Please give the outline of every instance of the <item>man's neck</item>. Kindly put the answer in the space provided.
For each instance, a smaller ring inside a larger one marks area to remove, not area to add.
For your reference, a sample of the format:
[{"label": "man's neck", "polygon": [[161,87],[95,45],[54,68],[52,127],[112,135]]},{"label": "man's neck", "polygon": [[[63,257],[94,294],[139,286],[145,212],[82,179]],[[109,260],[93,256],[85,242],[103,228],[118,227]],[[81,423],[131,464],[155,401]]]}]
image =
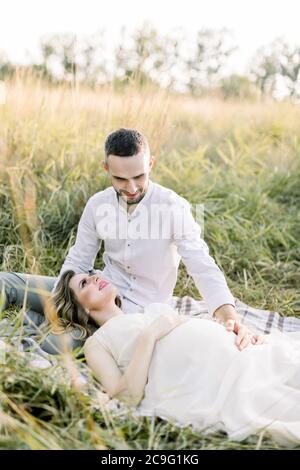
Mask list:
[{"label": "man's neck", "polygon": [[130,214],[133,212],[137,205],[138,204],[127,204],[127,212]]}]

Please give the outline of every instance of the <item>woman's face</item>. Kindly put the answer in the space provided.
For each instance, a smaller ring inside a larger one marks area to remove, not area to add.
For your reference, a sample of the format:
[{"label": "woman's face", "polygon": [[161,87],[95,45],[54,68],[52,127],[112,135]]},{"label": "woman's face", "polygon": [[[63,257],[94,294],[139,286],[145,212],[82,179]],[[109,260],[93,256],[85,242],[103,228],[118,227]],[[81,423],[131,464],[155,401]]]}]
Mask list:
[{"label": "woman's face", "polygon": [[84,274],[76,274],[70,279],[69,286],[75,294],[78,301],[84,309],[90,311],[103,309],[109,304],[115,300],[117,294],[117,290],[114,285],[107,280],[97,274],[92,275]]}]

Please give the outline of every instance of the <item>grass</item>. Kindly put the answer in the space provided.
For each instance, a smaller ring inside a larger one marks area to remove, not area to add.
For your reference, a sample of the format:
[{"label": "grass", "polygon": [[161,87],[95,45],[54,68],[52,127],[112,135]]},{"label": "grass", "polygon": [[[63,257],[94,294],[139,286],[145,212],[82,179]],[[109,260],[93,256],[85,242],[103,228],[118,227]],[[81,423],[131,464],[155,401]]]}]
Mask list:
[{"label": "grass", "polygon": [[[234,295],[250,305],[279,312],[284,315],[300,315],[300,255],[300,108],[289,103],[259,102],[223,102],[215,98],[197,99],[174,96],[167,92],[151,88],[138,91],[133,84],[123,93],[109,87],[94,91],[61,87],[53,89],[28,77],[18,77],[7,85],[7,104],[0,107],[0,270],[56,275],[70,246],[74,241],[78,222],[86,201],[90,195],[106,187],[109,183],[101,168],[103,156],[103,142],[107,133],[118,127],[136,127],[148,136],[152,151],[158,158],[151,179],[173,189],[194,204],[205,204],[204,236]],[[45,372],[28,366],[27,359],[14,349],[0,369],[0,448],[35,449],[99,449],[103,448],[116,449],[140,448],[151,449],[268,449],[279,448],[266,436],[253,436],[243,443],[231,442],[221,433],[208,437],[187,428],[180,429],[159,419],[154,421],[125,414],[111,414],[98,404],[96,384],[91,382],[91,396],[79,392],[71,382],[67,384],[59,378],[65,366],[60,360]],[[199,293],[181,265],[174,295],[199,297]],[[96,261],[97,267],[103,267],[100,253]]]}]

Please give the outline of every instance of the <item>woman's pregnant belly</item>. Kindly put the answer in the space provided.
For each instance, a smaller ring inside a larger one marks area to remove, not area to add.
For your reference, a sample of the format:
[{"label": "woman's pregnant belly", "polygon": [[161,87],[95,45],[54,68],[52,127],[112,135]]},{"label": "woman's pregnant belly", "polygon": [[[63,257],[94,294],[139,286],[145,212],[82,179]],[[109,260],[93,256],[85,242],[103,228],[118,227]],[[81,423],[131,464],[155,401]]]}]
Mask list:
[{"label": "woman's pregnant belly", "polygon": [[235,344],[236,335],[228,331],[221,325],[213,321],[204,319],[190,318],[188,321],[178,326],[167,335],[161,338],[156,344],[149,369],[148,380],[145,390],[144,405],[148,401],[155,402],[181,396],[191,397],[196,393],[202,393],[204,401],[207,392],[210,400],[213,389],[217,390],[227,370],[231,365],[239,351]]}]

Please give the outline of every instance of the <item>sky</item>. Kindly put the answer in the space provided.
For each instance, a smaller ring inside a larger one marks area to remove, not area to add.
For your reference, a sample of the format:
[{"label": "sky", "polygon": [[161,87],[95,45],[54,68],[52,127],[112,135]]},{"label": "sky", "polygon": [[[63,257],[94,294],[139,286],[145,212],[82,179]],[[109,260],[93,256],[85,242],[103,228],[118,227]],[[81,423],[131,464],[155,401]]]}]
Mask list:
[{"label": "sky", "polygon": [[40,37],[53,33],[71,32],[80,35],[90,35],[104,28],[111,43],[117,40],[117,33],[122,25],[126,25],[128,29],[133,29],[148,20],[160,31],[166,33],[175,28],[181,27],[190,34],[202,28],[211,28],[216,29],[227,28],[233,32],[233,42],[239,47],[230,60],[231,72],[243,73],[251,62],[253,56],[258,48],[268,44],[278,37],[282,37],[292,44],[300,44],[300,0],[145,0],[8,0],[0,0],[0,53],[4,51],[10,60],[21,63],[29,63],[31,58],[38,59],[38,46]]}]

